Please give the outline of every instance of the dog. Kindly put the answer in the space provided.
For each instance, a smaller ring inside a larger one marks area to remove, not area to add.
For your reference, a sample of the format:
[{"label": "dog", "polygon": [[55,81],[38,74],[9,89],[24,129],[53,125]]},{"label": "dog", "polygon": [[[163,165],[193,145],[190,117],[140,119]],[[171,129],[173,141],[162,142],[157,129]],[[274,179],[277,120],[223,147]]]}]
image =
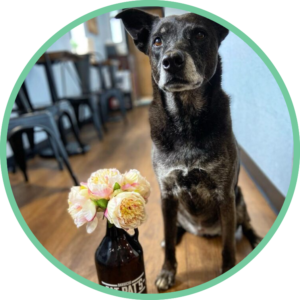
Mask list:
[{"label": "dog", "polygon": [[185,231],[201,236],[222,236],[222,274],[235,266],[235,233],[239,225],[254,249],[261,240],[251,225],[245,202],[238,181],[240,165],[238,144],[233,133],[230,111],[230,99],[222,89],[221,83],[222,71],[221,59],[218,53],[219,46],[229,32],[226,28],[200,15],[189,13],[178,16],[170,16],[163,18],[135,9],[121,11],[116,17],[122,20],[126,30],[131,36],[138,49],[149,56],[152,71],[153,101],[150,106],[149,117],[153,144],[152,155],[153,166],[160,186],[165,239],[164,243],[165,259],[162,269],[155,282],[159,291],[167,290],[174,284],[177,266],[175,247]]}]

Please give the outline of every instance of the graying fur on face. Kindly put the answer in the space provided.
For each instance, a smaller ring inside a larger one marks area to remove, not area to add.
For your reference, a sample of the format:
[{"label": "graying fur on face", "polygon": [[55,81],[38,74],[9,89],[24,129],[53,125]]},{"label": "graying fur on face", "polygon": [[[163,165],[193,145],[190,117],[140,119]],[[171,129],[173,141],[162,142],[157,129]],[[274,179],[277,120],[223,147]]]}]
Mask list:
[{"label": "graying fur on face", "polygon": [[167,73],[163,68],[161,61],[160,63],[160,74],[158,84],[159,88],[167,92],[180,92],[184,91],[193,90],[197,88],[202,84],[203,80],[203,76],[198,72],[194,62],[191,56],[187,53],[185,53],[185,65],[183,73],[183,79],[187,80],[189,84],[185,84],[179,87],[169,87],[165,84],[168,82],[168,78]]}]

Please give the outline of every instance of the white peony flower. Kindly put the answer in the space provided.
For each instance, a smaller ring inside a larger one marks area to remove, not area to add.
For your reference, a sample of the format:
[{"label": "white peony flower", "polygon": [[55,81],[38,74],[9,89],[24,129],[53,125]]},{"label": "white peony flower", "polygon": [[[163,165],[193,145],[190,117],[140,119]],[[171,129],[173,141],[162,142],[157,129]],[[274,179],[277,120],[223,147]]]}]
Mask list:
[{"label": "white peony flower", "polygon": [[146,178],[142,176],[138,170],[132,169],[124,174],[124,179],[123,183],[122,190],[127,191],[134,191],[140,194],[143,198],[147,200],[150,195],[151,190],[150,185],[150,184],[146,179]]},{"label": "white peony flower", "polygon": [[139,193],[133,192],[122,192],[117,195],[108,202],[107,210],[105,211],[105,215],[110,223],[114,224],[116,227],[126,229],[124,230],[132,229],[136,228],[145,222],[147,218],[145,208],[145,201],[143,197]]},{"label": "white peony flower", "polygon": [[90,198],[93,199],[109,199],[113,191],[115,184],[117,183],[121,186],[123,183],[123,175],[116,169],[101,169],[91,174],[90,178],[88,180],[87,184],[86,184],[89,191]]},{"label": "white peony flower", "polygon": [[68,211],[73,219],[76,226],[79,227],[87,223],[87,229],[88,233],[93,232],[97,226],[98,220],[96,217],[97,209],[96,205],[94,201],[90,200],[87,188],[83,187],[76,186],[71,188],[68,199],[69,207]]}]

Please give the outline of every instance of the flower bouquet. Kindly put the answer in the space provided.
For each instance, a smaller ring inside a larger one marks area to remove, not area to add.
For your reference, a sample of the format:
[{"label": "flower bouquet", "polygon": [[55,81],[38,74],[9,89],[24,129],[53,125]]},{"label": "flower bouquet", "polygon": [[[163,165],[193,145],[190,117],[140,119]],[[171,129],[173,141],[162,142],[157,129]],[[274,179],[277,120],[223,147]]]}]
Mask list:
[{"label": "flower bouquet", "polygon": [[[97,227],[101,217],[107,219],[107,228],[106,235],[96,251],[95,259],[99,282],[102,285],[117,290],[136,293],[146,293],[146,282],[142,248],[138,240],[138,232],[137,227],[144,223],[147,218],[145,208],[150,192],[150,183],[136,170],[131,170],[123,174],[116,169],[101,169],[91,174],[86,183],[81,183],[81,185],[72,187],[68,199],[69,207],[68,211],[72,217],[76,226],[80,227],[85,224],[88,233],[92,233]],[[131,236],[127,231],[134,228],[135,233]]]},{"label": "flower bouquet", "polygon": [[68,198],[69,207],[68,211],[74,220],[75,226],[80,227],[85,224],[88,233],[92,233],[96,228],[98,224],[99,213],[103,212],[110,225],[114,225],[119,228],[127,229],[134,229],[141,225],[146,219],[145,205],[150,194],[150,183],[136,170],[131,170],[122,175],[117,169],[101,169],[91,174],[86,183],[81,183],[81,185],[72,187]]}]

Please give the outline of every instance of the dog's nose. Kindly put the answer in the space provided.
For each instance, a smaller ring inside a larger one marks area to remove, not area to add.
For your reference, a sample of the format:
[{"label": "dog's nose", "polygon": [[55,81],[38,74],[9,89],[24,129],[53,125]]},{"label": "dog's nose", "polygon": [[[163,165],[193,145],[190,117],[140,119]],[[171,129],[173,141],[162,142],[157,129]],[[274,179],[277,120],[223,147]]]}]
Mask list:
[{"label": "dog's nose", "polygon": [[169,72],[173,72],[178,71],[183,68],[184,62],[184,56],[182,52],[178,50],[174,51],[171,51],[164,55],[162,62],[163,69]]}]

